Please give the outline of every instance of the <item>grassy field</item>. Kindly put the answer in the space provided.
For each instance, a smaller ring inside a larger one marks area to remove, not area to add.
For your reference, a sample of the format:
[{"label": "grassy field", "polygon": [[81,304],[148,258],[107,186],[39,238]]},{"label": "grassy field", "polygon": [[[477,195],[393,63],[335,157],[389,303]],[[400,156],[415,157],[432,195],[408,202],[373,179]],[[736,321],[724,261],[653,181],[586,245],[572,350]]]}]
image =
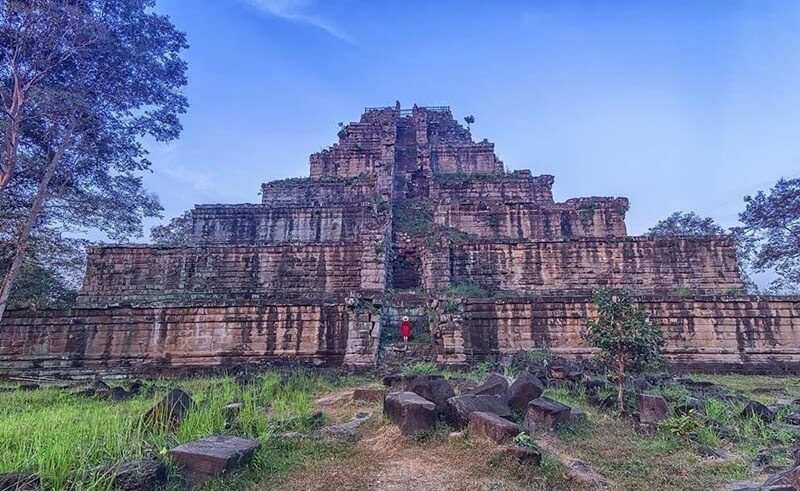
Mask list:
[{"label": "grassy field", "polygon": [[[258,376],[252,384],[240,388],[230,377],[152,382],[139,395],[123,403],[85,398],[63,389],[45,388],[28,392],[18,391],[0,392],[0,472],[25,471],[39,474],[47,489],[110,490],[110,480],[105,465],[155,455],[168,465],[167,448],[214,433],[235,433],[256,439],[263,445],[246,469],[202,489],[345,489],[360,489],[373,480],[383,481],[383,490],[401,489],[408,478],[422,489],[480,489],[497,482],[509,489],[577,489],[560,464],[546,456],[542,468],[521,466],[507,460],[490,445],[465,437],[450,437],[450,429],[443,426],[435,433],[422,438],[406,439],[381,416],[381,403],[359,403],[346,398],[331,406],[315,407],[315,399],[344,392],[356,385],[378,385],[379,379],[325,377],[307,371],[288,376],[271,371]],[[751,459],[764,448],[777,448],[774,465],[790,465],[789,450],[795,435],[752,418],[738,418],[743,403],[707,398],[702,417],[672,417],[655,433],[638,432],[635,424],[589,405],[581,391],[570,391],[562,387],[548,387],[544,394],[584,411],[588,421],[547,436],[534,434],[534,439],[547,438],[550,445],[584,462],[608,478],[614,489],[720,489],[730,480],[762,479],[750,466]],[[800,397],[800,379],[733,375],[719,376],[695,375],[695,380],[710,380],[736,393],[770,404],[778,398],[793,399]],[[179,387],[190,393],[197,404],[176,432],[153,431],[142,423],[142,415],[165,394],[169,387]],[[346,420],[359,410],[370,410],[376,415],[363,429],[360,441],[338,441],[315,437],[311,415],[321,408],[329,422]],[[484,379],[489,367],[480,366],[471,372],[445,372],[447,378],[474,383]],[[244,403],[235,429],[226,429],[222,407],[232,402]],[[703,446],[725,448],[733,454],[729,459],[707,459],[698,452]],[[673,405],[681,403],[688,394],[674,388],[663,394]],[[298,440],[277,440],[275,433],[297,431],[311,436]],[[434,365],[420,364],[408,367],[408,372],[427,373],[437,370]],[[176,471],[170,468],[169,489],[182,489]],[[778,412],[778,423],[787,414]]]},{"label": "grassy field", "polygon": [[[143,394],[123,402],[89,399],[60,389],[46,388],[28,392],[17,391],[0,393],[0,472],[24,471],[38,473],[47,489],[60,490],[70,488],[92,490],[110,489],[109,472],[101,470],[103,465],[156,455],[168,464],[166,450],[172,446],[215,433],[227,433],[222,407],[233,402],[245,403],[238,418],[239,424],[236,433],[259,440],[262,447],[245,473],[223,483],[212,483],[207,489],[236,489],[266,473],[279,475],[290,471],[294,465],[307,459],[338,454],[345,449],[332,444],[278,441],[271,438],[275,433],[292,430],[303,430],[308,424],[315,396],[333,390],[335,384],[318,376],[303,374],[283,379],[277,372],[260,375],[251,385],[241,388],[231,378],[201,379],[156,383]],[[190,393],[197,404],[175,433],[153,431],[142,422],[142,415],[160,399],[172,385],[179,387]],[[348,384],[347,379],[337,384]]]}]

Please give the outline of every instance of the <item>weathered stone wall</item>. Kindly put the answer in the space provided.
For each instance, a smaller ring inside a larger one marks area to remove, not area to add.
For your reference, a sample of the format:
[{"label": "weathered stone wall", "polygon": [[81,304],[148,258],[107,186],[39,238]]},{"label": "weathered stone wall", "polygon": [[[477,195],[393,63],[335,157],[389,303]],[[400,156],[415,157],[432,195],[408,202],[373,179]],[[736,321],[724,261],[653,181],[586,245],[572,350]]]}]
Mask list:
[{"label": "weathered stone wall", "polygon": [[[667,343],[665,353],[677,369],[708,369],[762,372],[800,371],[800,297],[748,297],[740,298],[698,297],[694,299],[646,298],[638,303],[651,313],[651,321],[662,328]],[[479,361],[493,355],[514,353],[519,350],[546,349],[563,355],[588,356],[594,352],[582,342],[581,335],[587,319],[597,316],[596,309],[587,297],[567,298],[532,299],[512,299],[501,301],[470,300],[465,303],[459,320],[440,324],[434,336],[440,343],[440,363],[461,363]]]},{"label": "weathered stone wall", "polygon": [[394,162],[394,146],[396,135],[396,122],[399,112],[393,108],[380,108],[365,111],[358,122],[347,124],[340,132],[339,141],[331,147],[310,156],[310,175],[313,180],[325,177],[353,177],[378,174],[384,168],[392,167]]},{"label": "weathered stone wall", "polygon": [[[82,305],[102,305],[119,303],[152,304],[178,304],[203,300],[248,299],[295,296],[339,296],[361,290],[380,290],[384,287],[378,281],[383,264],[362,264],[363,257],[373,257],[376,252],[363,250],[373,247],[359,244],[322,245],[157,247],[135,246],[93,247],[88,250],[87,273],[77,301]],[[377,277],[373,285],[370,275]]]},{"label": "weathered stone wall", "polygon": [[273,181],[262,184],[262,204],[275,207],[292,206],[306,207],[310,206],[355,205],[359,204],[370,205],[375,201],[374,196],[376,192],[376,179],[372,177],[358,177],[356,178],[325,178],[321,179],[301,178]]},{"label": "weathered stone wall", "polygon": [[534,203],[553,203],[552,185],[555,177],[548,175],[532,176],[530,171],[515,171],[511,174],[501,174],[497,175],[489,174],[470,175],[464,174],[441,174],[436,176],[430,195],[431,199],[442,204],[450,203],[471,202]]},{"label": "weathered stone wall", "polygon": [[584,238],[618,238],[627,236],[624,219],[627,208],[627,198],[578,198],[564,202],[541,205],[526,203],[514,203],[478,201],[437,204],[434,213],[435,223],[456,229],[481,238],[498,238],[527,239],[533,241],[557,241]]},{"label": "weathered stone wall", "polygon": [[348,353],[348,336],[354,332],[374,330],[379,335],[380,313],[358,312],[344,304],[310,304],[277,302],[268,305],[252,304],[211,304],[200,306],[86,308],[68,311],[54,310],[8,310],[0,328],[0,375],[46,375],[93,376],[98,373],[127,375],[190,372],[195,369],[286,361],[302,361],[337,366],[351,357],[355,364],[369,356],[368,352]]},{"label": "weathered stone wall", "polygon": [[385,174],[389,168],[396,168],[398,181],[402,184],[410,177],[406,175],[422,169],[430,173],[499,174],[503,172],[503,163],[494,154],[494,144],[487,141],[474,142],[469,131],[461,126],[454,118],[448,107],[415,107],[410,110],[401,110],[399,106],[380,108],[368,108],[362,115],[359,121],[348,124],[341,129],[338,142],[329,148],[310,156],[310,175],[313,180],[331,176],[342,178]]},{"label": "weathered stone wall", "polygon": [[452,283],[475,283],[493,289],[529,292],[587,293],[600,286],[626,288],[633,292],[678,295],[689,293],[729,293],[742,290],[744,286],[738,273],[734,243],[728,239],[707,237],[701,238],[659,239],[629,237],[620,239],[585,239],[562,242],[518,242],[454,243],[451,247],[439,249],[436,254],[449,254],[450,274]]},{"label": "weathered stone wall", "polygon": [[192,237],[195,244],[270,244],[293,243],[346,242],[359,242],[366,228],[379,226],[373,214],[373,207],[360,205],[341,205],[315,206],[309,203],[305,205],[267,206],[256,204],[216,205],[197,205],[192,212]]}]

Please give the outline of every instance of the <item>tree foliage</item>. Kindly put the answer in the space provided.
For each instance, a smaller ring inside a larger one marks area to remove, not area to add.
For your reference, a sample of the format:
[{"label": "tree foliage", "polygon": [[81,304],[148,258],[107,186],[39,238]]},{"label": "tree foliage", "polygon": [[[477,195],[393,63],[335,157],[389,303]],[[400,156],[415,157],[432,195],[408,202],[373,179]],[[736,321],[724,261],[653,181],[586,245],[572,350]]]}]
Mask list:
[{"label": "tree foliage", "polygon": [[619,411],[623,410],[624,385],[626,374],[632,372],[639,372],[658,365],[663,362],[661,351],[664,345],[663,333],[660,328],[650,323],[648,312],[633,305],[627,291],[602,288],[593,292],[593,303],[597,306],[598,318],[588,320],[583,336],[588,345],[599,349],[598,358],[615,373],[618,384],[618,399]]},{"label": "tree foliage", "polygon": [[771,285],[772,292],[781,293],[793,293],[800,292],[800,178],[794,179],[780,179],[768,193],[760,191],[754,196],[745,196],[746,209],[738,216],[743,225],[739,230],[742,241],[747,243],[753,259],[753,266],[757,271],[774,270],[778,277]]},{"label": "tree foliage", "polygon": [[179,53],[187,46],[184,34],[176,30],[168,18],[153,12],[155,0],[7,0],[0,15],[0,95],[3,105],[0,184],[2,200],[21,217],[11,237],[13,252],[0,289],[0,317],[16,277],[32,250],[28,241],[42,230],[54,230],[57,223],[65,230],[99,228],[115,241],[141,234],[141,217],[159,215],[161,209],[157,199],[143,188],[140,174],[150,168],[142,137],[164,142],[176,138],[181,130],[178,116],[186,110],[187,102],[181,91],[186,82],[186,66]]},{"label": "tree foliage", "polygon": [[656,223],[656,225],[649,229],[647,235],[652,237],[667,236],[712,236],[716,235],[723,236],[727,235],[726,230],[709,217],[703,218],[693,212],[675,212],[668,217]]},{"label": "tree foliage", "polygon": [[469,130],[472,123],[473,125],[475,121],[475,117],[473,115],[469,115],[464,118],[464,120],[468,127]]},{"label": "tree foliage", "polygon": [[161,245],[184,245],[192,242],[192,216],[191,211],[185,211],[182,215],[172,218],[168,223],[152,227],[150,234],[153,243]]}]

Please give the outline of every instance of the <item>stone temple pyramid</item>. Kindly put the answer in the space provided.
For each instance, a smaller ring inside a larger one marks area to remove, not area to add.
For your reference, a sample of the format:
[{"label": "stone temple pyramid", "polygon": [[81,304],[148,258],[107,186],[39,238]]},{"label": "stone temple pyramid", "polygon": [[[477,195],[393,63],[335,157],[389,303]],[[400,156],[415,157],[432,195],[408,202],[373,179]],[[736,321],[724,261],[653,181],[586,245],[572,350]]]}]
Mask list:
[{"label": "stone temple pyramid", "polygon": [[11,310],[0,325],[0,372],[79,375],[101,372],[124,374],[182,372],[200,368],[293,361],[332,365],[374,365],[382,344],[397,328],[399,316],[411,316],[417,334],[430,335],[430,348],[439,363],[464,364],[524,349],[545,348],[565,355],[582,356],[591,353],[581,342],[580,331],[594,312],[589,295],[600,285],[631,290],[666,334],[668,355],[678,367],[775,371],[800,366],[800,297],[746,297],[736,264],[735,245],[725,237],[653,238],[626,236],[626,197],[587,197],[555,202],[552,194],[553,176],[521,171],[507,172],[488,141],[475,142],[446,107],[397,106],[366,109],[360,119],[341,128],[338,144],[310,156],[310,176],[262,184],[260,204],[197,205],[192,211],[191,243],[177,246],[127,245],[90,247],[87,272],[76,307],[71,310]]}]

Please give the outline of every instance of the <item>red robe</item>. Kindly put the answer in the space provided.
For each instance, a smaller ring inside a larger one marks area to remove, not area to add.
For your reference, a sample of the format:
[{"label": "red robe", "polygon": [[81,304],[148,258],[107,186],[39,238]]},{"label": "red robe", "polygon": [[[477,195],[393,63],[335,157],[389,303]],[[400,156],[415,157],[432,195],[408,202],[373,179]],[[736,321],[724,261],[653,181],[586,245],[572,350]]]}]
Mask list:
[{"label": "red robe", "polygon": [[408,321],[402,321],[400,326],[401,336],[405,338],[409,337],[411,333],[411,323]]}]

